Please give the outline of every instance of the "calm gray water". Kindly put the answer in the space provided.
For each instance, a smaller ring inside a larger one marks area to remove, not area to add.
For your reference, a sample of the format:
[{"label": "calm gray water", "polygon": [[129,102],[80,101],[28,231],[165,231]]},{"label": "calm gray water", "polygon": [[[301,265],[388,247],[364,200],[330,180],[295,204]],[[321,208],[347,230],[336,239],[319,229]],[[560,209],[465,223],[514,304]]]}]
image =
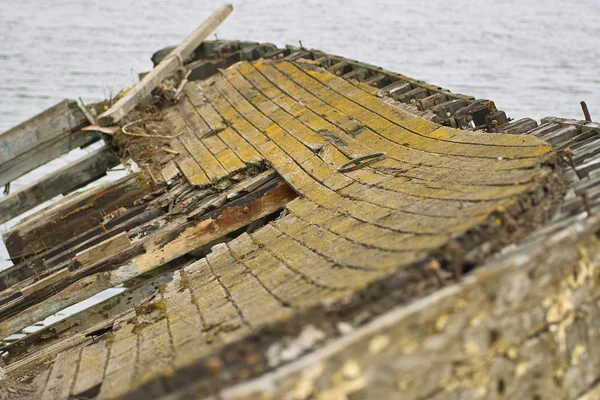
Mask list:
[{"label": "calm gray water", "polygon": [[[315,0],[234,1],[234,12],[217,31],[219,38],[271,42],[278,45],[297,44],[300,39],[305,46],[364,61],[434,83],[455,91],[493,100],[513,118],[528,116],[538,119],[548,114],[581,119],[579,101],[586,100],[592,115],[600,120],[600,47],[599,0],[581,0],[574,2],[554,0],[406,1],[376,0],[367,1]],[[222,5],[222,1],[162,0],[129,1],[125,0],[72,1],[62,0],[0,0],[0,133],[63,99],[81,97],[88,102],[104,99],[133,84],[138,73],[152,68],[148,57],[159,48],[178,43],[215,9]],[[49,166],[33,172],[13,183],[13,191],[80,156],[84,150],[54,160]],[[7,267],[6,252],[0,244],[0,269]],[[46,324],[70,313],[66,311],[48,319]],[[0,226],[0,232],[15,223]],[[109,175],[109,180],[119,176],[117,172]],[[108,294],[101,294],[95,301]]]}]

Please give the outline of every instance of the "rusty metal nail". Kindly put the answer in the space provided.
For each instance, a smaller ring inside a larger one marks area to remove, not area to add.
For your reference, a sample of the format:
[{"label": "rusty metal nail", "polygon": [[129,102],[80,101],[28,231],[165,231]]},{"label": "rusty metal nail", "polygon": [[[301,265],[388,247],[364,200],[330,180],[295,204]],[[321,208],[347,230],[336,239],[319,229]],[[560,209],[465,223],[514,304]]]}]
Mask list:
[{"label": "rusty metal nail", "polygon": [[249,211],[249,207],[248,206],[244,206],[243,208],[243,212],[246,213],[250,212]]},{"label": "rusty metal nail", "polygon": [[584,102],[586,101],[581,101],[580,104],[586,121],[591,122],[592,120],[586,103]]}]

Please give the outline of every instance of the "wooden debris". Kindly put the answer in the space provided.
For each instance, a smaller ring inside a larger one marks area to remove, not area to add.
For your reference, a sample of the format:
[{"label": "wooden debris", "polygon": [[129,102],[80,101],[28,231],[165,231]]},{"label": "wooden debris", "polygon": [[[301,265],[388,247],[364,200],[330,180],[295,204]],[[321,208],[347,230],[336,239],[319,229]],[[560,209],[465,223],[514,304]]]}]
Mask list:
[{"label": "wooden debris", "polygon": [[[104,215],[109,213],[121,207],[130,208],[136,200],[147,194],[152,190],[141,174],[132,174],[113,183],[98,186],[86,192],[69,196],[63,201],[38,212],[25,219],[3,234],[3,238],[11,258],[17,263],[58,245],[96,226],[104,220]],[[58,225],[62,229],[55,229]]]},{"label": "wooden debris", "polygon": [[119,160],[110,147],[105,146],[62,168],[48,175],[43,177],[22,189],[0,199],[0,223],[3,223],[15,217],[60,194],[66,194],[80,187],[105,175],[107,170],[119,164]]},{"label": "wooden debris", "polygon": [[78,130],[87,125],[86,119],[74,100],[64,100],[36,116],[5,132],[0,135],[0,187],[32,170],[64,154],[77,147],[86,145],[98,140],[99,136],[94,132],[85,132]]},{"label": "wooden debris", "polygon": [[148,74],[126,94],[120,99],[108,110],[101,115],[99,119],[99,124],[105,126],[115,124],[131,111],[145,98],[150,95],[152,91],[158,87],[165,78],[171,74],[179,67],[183,66],[183,59],[189,56],[212,31],[230,14],[233,9],[232,5],[226,5],[217,10],[208,18],[191,34],[165,58]]},{"label": "wooden debris", "polygon": [[55,283],[56,283],[66,278],[71,274],[68,268],[65,268],[48,276],[28,286],[21,288],[21,294],[24,296],[28,296]]},{"label": "wooden debris", "polygon": [[114,255],[131,247],[131,242],[126,231],[107,240],[89,248],[82,252],[76,254],[75,257],[79,263],[83,266],[91,264],[100,260]]},{"label": "wooden debris", "polygon": [[[147,398],[165,395],[207,397],[270,370],[283,380],[268,383],[278,398],[282,387],[294,387],[293,397],[395,397],[409,388],[412,398],[427,398],[445,393],[460,396],[464,389],[486,398],[515,385],[538,384],[536,370],[495,383],[495,359],[517,359],[515,353],[505,351],[504,342],[518,336],[513,345],[526,354],[524,343],[545,344],[587,329],[552,329],[563,321],[573,321],[563,300],[540,315],[551,319],[540,324],[537,309],[513,296],[530,296],[546,308],[561,289],[591,292],[592,273],[588,264],[599,248],[594,234],[586,235],[584,250],[571,244],[587,230],[582,225],[552,239],[570,250],[556,259],[549,249],[517,254],[473,277],[474,262],[524,236],[553,208],[564,184],[554,173],[558,159],[547,144],[532,135],[485,134],[454,129],[414,116],[411,110],[458,127],[529,133],[533,129],[557,147],[580,140],[581,127],[539,127],[529,118],[507,125],[491,102],[453,94],[440,88],[358,62],[303,49],[277,51],[259,46],[214,42],[195,49],[191,61],[208,75],[213,66],[274,55],[278,60],[243,61],[221,71],[207,81],[181,83],[179,104],[147,112],[148,129],[169,135],[126,139],[144,143],[144,161],[134,145],[117,145],[152,177],[154,192],[144,180],[113,184],[25,221],[13,231],[31,234],[12,237],[11,256],[19,251],[26,260],[0,276],[0,332],[4,337],[101,291],[124,283],[134,288],[5,347],[9,374],[25,374],[28,368],[46,369],[45,360],[58,359],[48,372],[51,380],[38,392],[65,397]],[[357,170],[337,169],[358,156],[385,152],[387,157]],[[598,364],[572,343],[552,348],[570,348],[570,367]],[[577,394],[598,378],[591,372],[585,384],[560,383]],[[68,228],[75,236],[54,238],[49,232],[56,226]],[[498,308],[527,312],[526,324]],[[370,377],[385,376],[386,371],[397,371],[379,387]],[[419,363],[445,351],[454,354],[436,362]],[[586,207],[593,210],[597,194],[590,190]],[[202,63],[207,51],[215,54],[212,67]],[[129,99],[110,122],[127,114]],[[572,162],[580,166],[577,156],[586,157],[572,146]],[[513,272],[525,268],[536,274],[513,277]],[[160,62],[184,61],[180,52]],[[540,329],[557,337],[538,341]],[[562,284],[553,277],[563,274],[570,281]],[[547,285],[532,292],[524,285]],[[311,363],[317,356],[328,368]],[[597,170],[591,164],[586,170],[590,177]],[[597,224],[596,213],[584,223]],[[549,276],[544,256],[553,267]],[[524,390],[525,397],[532,398],[537,394]],[[565,299],[579,298],[565,291]],[[533,279],[538,272],[548,279]],[[453,286],[452,275],[462,280]],[[566,260],[567,268],[554,267]]]}]

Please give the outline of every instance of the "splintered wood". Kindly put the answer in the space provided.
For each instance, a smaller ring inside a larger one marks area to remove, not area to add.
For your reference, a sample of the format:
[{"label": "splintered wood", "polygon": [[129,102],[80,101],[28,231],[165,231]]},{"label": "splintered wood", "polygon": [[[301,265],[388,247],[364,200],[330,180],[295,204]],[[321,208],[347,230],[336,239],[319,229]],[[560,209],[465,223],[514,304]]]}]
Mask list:
[{"label": "splintered wood", "polygon": [[[530,210],[546,207],[543,193],[555,191],[556,179],[549,167],[556,161],[549,145],[531,136],[475,133],[444,127],[407,113],[378,97],[372,86],[348,81],[308,63],[283,61],[240,62],[205,81],[186,83],[179,103],[159,111],[158,129],[171,134],[156,147],[169,158],[153,175],[154,183],[120,199],[111,189],[63,208],[42,225],[28,223],[7,234],[12,258],[24,257],[26,262],[1,275],[0,332],[11,335],[34,321],[24,313],[41,319],[80,298],[123,283],[133,283],[129,291],[138,304],[113,300],[68,318],[42,340],[24,339],[6,347],[7,371],[16,377],[36,366],[35,351],[57,359],[49,368],[49,378],[37,388],[48,398],[85,397],[102,398],[160,396],[193,382],[195,395],[210,396],[218,385],[232,384],[284,364],[339,333],[341,326],[349,330],[384,311],[433,291],[474,257],[471,251],[486,242],[487,254],[517,239],[537,220]],[[75,231],[71,244],[58,251],[41,244],[40,237],[59,247],[67,238],[40,233],[55,221],[81,212],[94,219],[94,226],[85,225]],[[383,160],[343,174],[337,168],[354,158],[383,152]],[[283,336],[300,337],[301,343],[279,341]],[[103,325],[95,312],[106,313]],[[106,203],[103,213],[93,207]],[[83,316],[90,321],[77,328]],[[525,218],[529,224],[514,226]]]}]

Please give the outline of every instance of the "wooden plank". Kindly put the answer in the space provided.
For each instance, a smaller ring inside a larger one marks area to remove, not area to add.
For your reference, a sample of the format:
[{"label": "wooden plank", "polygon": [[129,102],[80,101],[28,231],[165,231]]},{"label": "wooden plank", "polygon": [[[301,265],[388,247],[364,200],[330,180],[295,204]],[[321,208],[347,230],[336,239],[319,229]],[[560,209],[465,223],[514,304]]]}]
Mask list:
[{"label": "wooden plank", "polygon": [[25,337],[0,349],[7,353],[4,357],[6,364],[12,364],[28,354],[32,354],[52,345],[84,331],[106,320],[107,311],[111,315],[118,315],[132,309],[134,305],[153,294],[161,284],[167,284],[172,279],[172,273],[167,273],[149,282],[140,283],[125,291],[100,303],[85,309],[70,317],[55,323],[28,335]]},{"label": "wooden plank", "polygon": [[69,398],[70,391],[75,375],[81,351],[81,347],[76,347],[58,354],[55,361],[42,397],[43,399],[54,400],[61,400]]},{"label": "wooden plank", "polygon": [[230,127],[217,134],[223,141],[238,157],[244,164],[256,164],[264,160],[262,156],[243,138],[239,134],[233,127]]},{"label": "wooden plank", "polygon": [[[136,360],[136,366],[131,385],[133,387],[139,386],[145,383],[152,381],[173,371],[173,350],[170,341],[168,325],[167,319],[163,319],[143,327],[140,331],[138,342],[138,352]],[[164,393],[154,392],[157,396]]]},{"label": "wooden plank", "polygon": [[119,164],[119,159],[109,146],[105,146],[62,168],[57,171],[34,182],[22,189],[0,199],[0,224],[13,218],[60,194],[65,194],[105,175],[107,170]]},{"label": "wooden plank", "polygon": [[47,142],[55,140],[60,136],[72,131],[85,121],[85,117],[78,107],[75,100],[65,99],[37,115],[22,123],[0,134],[0,166],[2,166],[11,160],[30,152],[34,149]]},{"label": "wooden plank", "polygon": [[138,350],[138,337],[134,329],[134,323],[123,322],[116,325],[114,329],[114,339],[110,351],[109,359],[106,367],[105,378],[101,387],[98,399],[112,399],[120,397],[128,391],[135,371],[135,367]]},{"label": "wooden plank", "polygon": [[48,276],[28,286],[21,288],[20,293],[21,291],[22,296],[28,296],[38,291],[62,280],[69,276],[70,272],[68,268],[65,268]]},{"label": "wooden plank", "polygon": [[130,248],[132,245],[127,232],[123,232],[110,238],[81,252],[76,254],[75,257],[79,263],[83,266],[89,265],[100,260]]},{"label": "wooden plank", "polygon": [[275,212],[284,206],[298,195],[286,184],[277,179],[263,185],[254,191],[215,210],[194,218],[194,222],[183,225],[172,233],[168,233],[170,240],[165,244],[165,239],[157,238],[155,244],[149,244],[145,246],[146,252],[134,260],[140,274],[145,270],[150,270],[163,263],[188,253],[188,252],[245,226],[258,219]]},{"label": "wooden plank", "polygon": [[[284,150],[293,157],[295,161],[301,165],[306,162],[306,167],[316,179],[335,190],[349,185],[353,181],[342,174],[337,173],[336,169],[315,155],[316,151],[326,145],[327,141],[281,109],[263,94],[259,92],[240,74],[230,69],[226,76],[239,92],[243,94],[247,101],[251,102],[256,108],[254,113],[244,115],[248,120],[261,118],[265,120],[264,124],[271,123],[265,131],[268,137],[275,142]],[[343,157],[345,163],[347,158]]]},{"label": "wooden plank", "polygon": [[176,165],[173,161],[169,161],[161,170],[161,175],[163,179],[165,182],[169,182],[173,180],[178,174],[179,176],[179,172]]},{"label": "wooden plank", "polygon": [[[413,263],[420,255],[410,251],[400,253],[370,247],[350,241],[342,236],[331,232],[319,226],[306,223],[293,216],[273,222],[273,226],[281,232],[298,241],[316,253],[323,256],[339,265],[349,268],[360,269],[367,271],[385,269],[394,270],[399,267]],[[388,233],[388,239],[393,239],[394,233]]]},{"label": "wooden plank", "polygon": [[[341,280],[338,272],[342,270],[339,266],[319,255],[297,242],[282,234],[271,225],[267,225],[251,235],[252,239],[260,246],[287,265],[290,269],[299,274],[305,279],[312,284],[321,287],[336,290],[340,290],[348,288],[348,282]],[[363,277],[368,275],[366,272],[359,272]]]},{"label": "wooden plank", "polygon": [[63,263],[71,261],[75,254],[122,232],[135,228],[163,215],[163,209],[151,208],[141,205],[126,211],[104,223],[67,240],[59,245],[41,253],[23,263],[17,264],[0,272],[0,292],[14,285],[34,276],[45,275]]},{"label": "wooden plank", "polygon": [[262,285],[285,304],[296,308],[300,306],[332,293],[326,289],[310,284],[302,275],[287,267],[286,264],[275,258],[272,254],[256,245],[248,234],[242,234],[226,244],[232,255],[250,271],[254,275],[259,279]]},{"label": "wooden plank", "polygon": [[246,322],[251,326],[256,327],[274,319],[280,319],[291,315],[291,309],[283,306],[280,300],[264,287],[260,280],[232,256],[226,244],[215,245],[207,256],[207,260],[211,269],[235,306],[240,312]]},{"label": "wooden plank", "polygon": [[209,179],[214,183],[222,179],[229,174],[222,166],[196,135],[192,127],[192,123],[186,118],[186,114],[182,113],[179,109],[173,109],[168,115],[168,121],[179,131],[183,133],[177,138],[189,154],[193,157]]},{"label": "wooden plank", "polygon": [[[471,167],[467,165],[462,168],[447,168],[453,165],[457,167],[456,162],[440,163],[440,156],[430,156],[419,154],[420,159],[414,159],[415,150],[381,140],[372,140],[377,135],[362,124],[357,127],[351,124],[354,120],[338,111],[291,80],[286,78],[271,64],[261,64],[255,65],[246,63],[238,66],[239,70],[256,85],[262,88],[269,87],[267,82],[257,76],[257,70],[289,96],[273,96],[273,101],[317,132],[321,133],[339,151],[350,157],[383,151],[387,152],[388,158],[376,165],[401,175],[422,180],[464,182],[483,185],[522,183],[531,180],[531,174],[525,170],[480,170],[464,175],[463,170]],[[367,171],[359,170],[348,175],[361,182],[371,184],[378,183],[372,177],[364,173]],[[435,163],[435,167],[423,166],[424,162]],[[338,165],[345,161],[337,160]]]},{"label": "wooden plank", "polygon": [[[442,131],[450,134],[450,136],[428,134],[437,130],[439,126],[430,122],[414,116],[397,108],[380,101],[376,107],[373,100],[375,97],[355,88],[355,86],[330,74],[312,70],[308,70],[304,72],[326,86],[326,90],[332,90],[339,96],[337,104],[344,109],[359,111],[365,118],[366,124],[372,127],[374,131],[384,134],[393,129],[395,135],[387,137],[399,143],[408,140],[411,146],[426,151],[436,151],[441,153],[459,155],[464,153],[485,158],[509,157],[516,158],[536,157],[547,153],[551,150],[542,142],[533,138],[526,140],[530,145],[522,146],[523,140],[498,136],[497,140],[505,142],[494,146],[487,134],[476,134],[469,137],[470,140],[465,140],[458,142],[452,139],[457,135],[463,135],[462,131],[447,128]],[[295,76],[297,75],[287,67],[294,65],[290,63],[282,63],[282,67]],[[346,99],[353,101],[359,108],[352,106]],[[362,110],[369,110],[365,114]]]},{"label": "wooden plank", "polygon": [[[35,305],[31,305],[31,301],[26,298],[18,298],[0,308],[0,337],[6,337],[69,306],[86,299],[103,290],[123,283],[153,270],[194,250],[241,228],[282,208],[297,195],[290,187],[279,179],[273,179],[252,192],[203,215],[196,217],[194,221],[187,222],[186,217],[181,217],[171,225],[175,229],[170,229],[165,233],[151,237],[149,241],[137,244],[129,250],[79,269],[66,281],[61,282],[58,293],[47,291],[41,294]],[[91,274],[96,270],[105,268],[112,265],[118,265],[117,269]],[[243,185],[232,186],[225,195],[235,192],[239,192]],[[145,253],[134,256],[144,249]]]},{"label": "wooden plank", "polygon": [[[529,157],[536,153],[542,154],[547,153],[547,146],[506,148],[467,143],[450,142],[422,135],[430,129],[425,127],[410,127],[416,131],[420,131],[420,136],[377,114],[365,100],[358,104],[344,96],[358,91],[354,86],[344,87],[344,94],[337,92],[337,81],[331,82],[330,74],[320,73],[316,71],[306,71],[289,62],[274,63],[273,65],[292,79],[297,83],[316,95],[331,106],[346,114],[351,116],[369,128],[388,143],[400,145],[414,153],[419,150],[428,155],[436,157],[438,161],[428,165],[438,165],[454,160],[462,165],[469,164],[473,167],[490,169],[497,168],[508,169],[529,167],[537,163],[537,159],[507,159],[511,154]],[[374,101],[371,95],[371,102],[387,106],[378,99]],[[365,96],[369,96],[364,91],[360,93]],[[503,159],[497,161],[498,156]],[[336,86],[335,88],[326,85]]]},{"label": "wooden plank", "polygon": [[108,355],[108,350],[106,341],[100,341],[89,345],[82,348],[81,357],[76,379],[73,387],[72,394],[75,396],[79,395],[98,387],[102,382],[107,361]]},{"label": "wooden plank", "polygon": [[167,286],[163,295],[165,303],[165,308],[174,350],[173,359],[175,368],[179,368],[188,365],[197,360],[208,350],[205,342],[202,337],[202,323],[199,311],[194,303],[190,289],[186,285],[188,280],[182,279],[182,275],[188,279],[186,272],[177,271],[173,275],[173,279]]},{"label": "wooden plank", "polygon": [[27,153],[17,157],[0,166],[0,186],[4,185],[14,180],[38,167],[39,167],[78,147],[84,147],[99,140],[100,136],[96,132],[88,131],[77,131],[73,133],[69,132],[34,149]]},{"label": "wooden plank", "polygon": [[237,172],[246,168],[246,164],[243,163],[231,149],[227,148],[214,156],[217,158],[217,159],[230,174]]},{"label": "wooden plank", "polygon": [[182,60],[188,57],[217,26],[230,14],[233,9],[232,5],[225,5],[217,10],[210,16],[193,32],[137,84],[132,88],[108,110],[101,115],[99,119],[99,124],[105,126],[113,124],[118,122],[131,111],[155,89],[159,86],[162,81],[174,72],[179,67],[183,64]]},{"label": "wooden plank", "polygon": [[[145,180],[142,174],[133,174],[114,182],[95,187],[82,193],[74,194],[60,202],[50,206],[24,219],[8,231],[3,234],[3,238],[12,260],[18,263],[25,259],[59,245],[68,240],[100,224],[104,219],[105,215],[122,207],[129,208],[133,206],[133,202],[147,194],[151,191],[151,187]],[[60,229],[55,228],[60,225]]]}]

